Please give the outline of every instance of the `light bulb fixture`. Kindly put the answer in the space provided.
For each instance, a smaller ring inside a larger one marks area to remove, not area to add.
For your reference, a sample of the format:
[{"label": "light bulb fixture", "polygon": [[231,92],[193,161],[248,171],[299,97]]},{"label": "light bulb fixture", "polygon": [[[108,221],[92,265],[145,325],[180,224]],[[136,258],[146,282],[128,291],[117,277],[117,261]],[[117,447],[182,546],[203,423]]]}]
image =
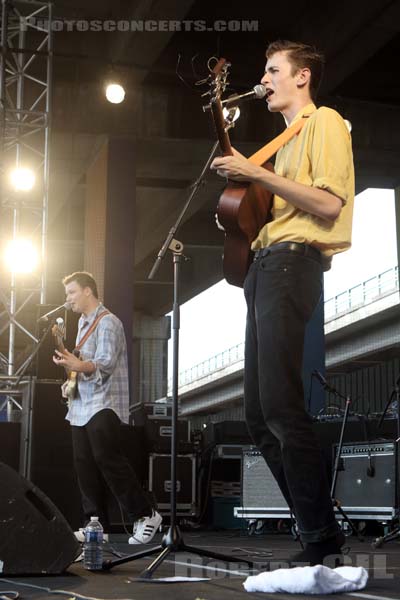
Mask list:
[{"label": "light bulb fixture", "polygon": [[117,104],[121,103],[125,97],[125,89],[120,84],[116,83],[109,83],[106,87],[105,94],[107,99],[110,103]]},{"label": "light bulb fixture", "polygon": [[29,239],[19,238],[8,241],[5,247],[4,256],[4,260],[7,270],[15,274],[22,273],[28,273],[32,272],[37,268],[39,261],[37,249],[35,247]]},{"label": "light bulb fixture", "polygon": [[15,191],[30,191],[34,187],[35,181],[35,175],[32,169],[23,167],[18,167],[11,171],[10,176],[11,183]]}]

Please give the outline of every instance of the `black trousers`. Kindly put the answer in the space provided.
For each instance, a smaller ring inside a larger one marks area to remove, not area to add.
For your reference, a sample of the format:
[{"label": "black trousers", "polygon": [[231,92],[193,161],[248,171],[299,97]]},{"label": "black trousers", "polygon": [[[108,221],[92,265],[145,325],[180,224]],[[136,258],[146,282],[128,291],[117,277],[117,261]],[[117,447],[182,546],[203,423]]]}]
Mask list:
[{"label": "black trousers", "polygon": [[304,406],[304,396],[301,372],[302,368],[305,327],[319,300],[322,290],[322,268],[318,260],[288,250],[272,252],[254,262],[249,269],[244,288],[248,309],[245,345],[245,371],[244,382],[246,422],[251,436],[264,457],[288,504],[295,514],[301,538],[304,542],[314,542],[333,537],[338,530],[334,515],[325,466],[320,448],[311,427],[311,420]]},{"label": "black trousers", "polygon": [[94,515],[98,516],[106,532],[110,526],[106,499],[107,495],[106,486],[110,489],[115,498],[128,514],[130,519],[134,521],[141,517],[151,515],[153,506],[151,500],[143,489],[135,473],[123,452],[121,446],[121,422],[116,413],[110,409],[104,409],[94,415],[85,426],[71,426],[74,461],[81,493],[85,519],[89,520]]}]

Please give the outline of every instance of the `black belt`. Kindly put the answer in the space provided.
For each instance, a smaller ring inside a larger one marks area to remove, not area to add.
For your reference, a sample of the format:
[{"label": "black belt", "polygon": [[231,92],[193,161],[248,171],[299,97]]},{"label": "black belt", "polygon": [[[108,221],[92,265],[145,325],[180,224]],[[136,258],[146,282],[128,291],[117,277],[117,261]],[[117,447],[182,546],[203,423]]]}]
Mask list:
[{"label": "black belt", "polygon": [[280,252],[294,252],[313,259],[318,261],[318,262],[322,263],[322,256],[319,250],[314,247],[307,244],[294,242],[279,242],[281,243],[274,244],[268,247],[263,248],[256,251],[254,256],[254,260],[257,260],[266,256],[273,253]]}]

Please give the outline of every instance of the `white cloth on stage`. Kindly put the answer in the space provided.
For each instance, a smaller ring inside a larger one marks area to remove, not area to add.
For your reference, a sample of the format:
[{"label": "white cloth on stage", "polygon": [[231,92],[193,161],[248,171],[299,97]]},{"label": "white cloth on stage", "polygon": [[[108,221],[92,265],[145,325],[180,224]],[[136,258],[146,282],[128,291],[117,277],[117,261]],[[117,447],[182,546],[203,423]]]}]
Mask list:
[{"label": "white cloth on stage", "polygon": [[286,593],[309,594],[326,594],[355,591],[365,588],[368,580],[368,572],[362,567],[356,567],[344,566],[333,569],[322,565],[299,567],[288,569],[278,569],[271,571],[261,573],[257,575],[248,577],[243,584],[246,591],[251,592]]}]

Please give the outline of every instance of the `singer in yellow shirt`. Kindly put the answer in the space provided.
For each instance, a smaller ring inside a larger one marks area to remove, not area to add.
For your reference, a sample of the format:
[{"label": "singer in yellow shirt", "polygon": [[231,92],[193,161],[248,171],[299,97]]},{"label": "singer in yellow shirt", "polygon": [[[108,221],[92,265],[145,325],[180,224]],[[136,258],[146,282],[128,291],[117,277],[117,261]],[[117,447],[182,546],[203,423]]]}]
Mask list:
[{"label": "singer in yellow shirt", "polygon": [[244,289],[248,309],[246,329],[244,386],[246,422],[250,433],[276,479],[289,506],[295,515],[304,550],[289,558],[289,564],[321,564],[331,555],[340,555],[344,537],[336,523],[326,470],[319,447],[311,426],[311,420],[304,407],[304,394],[301,374],[305,327],[321,297],[323,282],[323,270],[329,268],[331,256],[350,247],[354,188],[354,171],[350,135],[345,123],[338,113],[326,107],[316,108],[314,103],[323,71],[323,57],[315,48],[295,42],[277,41],[268,46],[266,69],[261,81],[266,90],[266,100],[269,111],[282,113],[287,127],[303,116],[309,117],[301,131],[278,151],[274,173],[253,164],[235,150],[233,156],[215,158],[211,166],[219,174],[232,180],[255,182],[274,193],[272,221],[263,227],[251,245],[256,255],[245,280]]}]

